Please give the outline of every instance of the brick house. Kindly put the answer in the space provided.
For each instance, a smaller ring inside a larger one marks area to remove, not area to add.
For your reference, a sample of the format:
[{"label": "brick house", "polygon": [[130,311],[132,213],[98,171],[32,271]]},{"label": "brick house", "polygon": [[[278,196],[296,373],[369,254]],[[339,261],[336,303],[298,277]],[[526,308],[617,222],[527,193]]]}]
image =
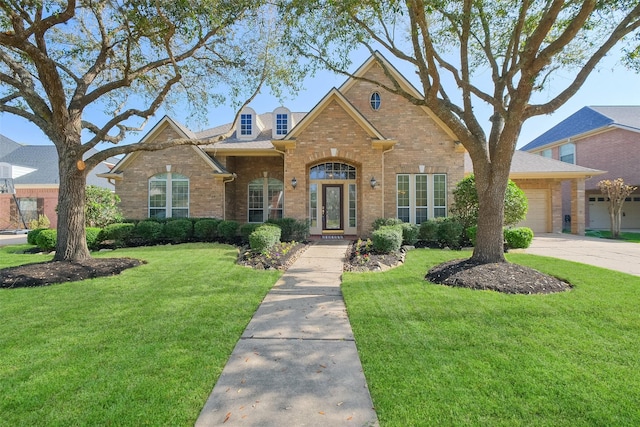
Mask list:
[{"label": "brick house", "polygon": [[[57,227],[57,212],[59,180],[58,157],[56,147],[52,145],[24,145],[0,135],[0,230],[18,230],[26,228],[32,219],[37,219],[39,215],[45,215],[49,218],[52,228]],[[110,162],[103,162],[87,175],[87,184],[113,189],[113,185],[103,178],[99,178],[96,174],[108,172],[117,160],[112,158]]]},{"label": "brick house", "polygon": [[[640,106],[590,106],[581,109],[524,146],[521,150],[547,157],[560,160],[567,163],[607,171],[605,174],[585,180],[585,204],[587,229],[608,229],[610,225],[607,200],[600,192],[597,185],[600,180],[622,178],[626,183],[640,188]],[[640,190],[636,190],[623,204],[623,216],[621,225],[623,229],[640,229]],[[569,220],[571,216],[569,189],[566,184],[563,189],[563,217]]]},{"label": "brick house", "polygon": [[[413,105],[404,98],[387,92],[369,81],[350,78],[339,88],[332,88],[309,113],[293,113],[283,106],[270,113],[258,114],[249,106],[242,111],[235,126],[228,124],[195,134],[169,117],[162,118],[140,142],[146,142],[183,138],[206,141],[204,145],[175,147],[158,152],[137,152],[127,155],[107,174],[100,175],[114,181],[125,217],[137,219],[151,217],[215,217],[241,222],[262,222],[270,218],[283,216],[310,220],[312,236],[361,236],[370,234],[372,222],[378,217],[395,217],[418,224],[427,219],[447,216],[453,200],[452,194],[456,184],[465,176],[465,151],[455,134],[426,108]],[[371,56],[354,74],[372,81],[385,79],[382,62],[405,88],[416,97],[422,96],[381,54]],[[530,187],[551,194],[547,175],[522,173],[521,177]],[[559,220],[559,209],[545,209],[544,232],[552,231]],[[582,180],[594,171],[574,167],[573,176],[554,176],[554,185],[563,179]],[[560,203],[549,196],[544,203]]]}]

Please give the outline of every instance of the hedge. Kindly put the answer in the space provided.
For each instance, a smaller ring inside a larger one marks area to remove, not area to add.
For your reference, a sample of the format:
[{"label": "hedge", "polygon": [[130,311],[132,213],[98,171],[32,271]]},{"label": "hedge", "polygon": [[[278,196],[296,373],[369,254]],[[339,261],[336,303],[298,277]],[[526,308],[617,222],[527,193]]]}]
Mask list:
[{"label": "hedge", "polygon": [[217,229],[218,236],[226,242],[231,243],[235,240],[239,226],[238,222],[234,221],[224,220],[219,223]]},{"label": "hedge", "polygon": [[221,220],[212,218],[213,219],[201,219],[194,223],[194,235],[197,240],[201,241],[210,242],[215,241],[218,236],[217,228]]},{"label": "hedge", "polygon": [[241,235],[244,243],[249,242],[250,236],[253,232],[257,230],[259,227],[263,225],[263,223],[245,223],[239,227],[240,231],[240,235]]},{"label": "hedge", "polygon": [[102,229],[98,227],[88,227],[85,229],[86,239],[87,245],[90,250],[97,250],[99,242],[99,235]]},{"label": "hedge", "polygon": [[413,245],[417,242],[419,233],[419,228],[417,225],[408,223],[402,223],[398,226],[402,228],[402,245]]},{"label": "hedge", "polygon": [[179,243],[184,242],[191,238],[193,234],[193,224],[191,220],[185,218],[181,218],[166,222],[163,229],[163,235],[168,239],[174,243]]},{"label": "hedge", "polygon": [[51,251],[55,249],[57,241],[57,230],[53,229],[44,229],[37,235],[36,239],[36,243],[38,247],[44,251]]},{"label": "hedge", "polygon": [[31,245],[37,245],[37,237],[43,230],[47,230],[49,228],[37,228],[30,230],[27,234],[27,243]]},{"label": "hedge", "polygon": [[250,234],[249,239],[250,247],[253,252],[261,253],[265,252],[280,241],[281,233],[281,229],[275,225],[265,224],[258,227],[255,231]]},{"label": "hedge", "polygon": [[138,223],[135,228],[135,235],[143,239],[147,243],[156,243],[160,238],[162,234],[163,229],[163,225],[157,221],[151,220],[143,220]]},{"label": "hedge", "polygon": [[309,236],[309,220],[299,220],[292,218],[284,217],[286,218],[270,219],[266,223],[278,225],[282,229],[281,241],[286,242],[290,242],[295,241],[299,242],[306,241]]},{"label": "hedge", "polygon": [[129,240],[133,233],[135,226],[133,223],[114,223],[106,226],[102,229],[98,236],[98,242],[113,241],[117,247],[122,247],[127,245]]}]

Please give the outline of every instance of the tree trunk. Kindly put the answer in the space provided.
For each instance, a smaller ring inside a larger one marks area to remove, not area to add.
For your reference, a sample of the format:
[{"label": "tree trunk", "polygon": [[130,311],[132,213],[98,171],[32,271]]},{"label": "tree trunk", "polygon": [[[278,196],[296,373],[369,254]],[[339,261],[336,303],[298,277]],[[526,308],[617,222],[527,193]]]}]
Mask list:
[{"label": "tree trunk", "polygon": [[504,217],[504,198],[508,181],[508,166],[505,174],[503,165],[494,164],[481,167],[474,174],[478,193],[479,205],[476,242],[471,260],[483,263],[497,263],[506,262],[504,255],[503,221]]},{"label": "tree trunk", "polygon": [[60,182],[59,186],[58,209],[57,238],[56,252],[54,260],[59,261],[80,261],[90,258],[90,253],[87,247],[85,229],[85,192],[86,178],[83,164],[77,163],[82,160],[81,154],[76,154],[75,150],[65,147],[58,146]]}]

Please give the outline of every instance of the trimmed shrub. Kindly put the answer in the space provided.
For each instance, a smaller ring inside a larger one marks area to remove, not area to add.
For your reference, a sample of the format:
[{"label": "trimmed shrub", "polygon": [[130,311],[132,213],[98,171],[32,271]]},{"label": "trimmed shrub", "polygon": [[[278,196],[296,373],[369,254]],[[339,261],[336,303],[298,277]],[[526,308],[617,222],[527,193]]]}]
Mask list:
[{"label": "trimmed shrub", "polygon": [[44,251],[51,251],[55,249],[57,241],[57,230],[53,229],[44,229],[37,235],[36,239],[36,243],[39,248]]},{"label": "trimmed shrub", "polygon": [[99,240],[98,238],[100,233],[102,229],[98,227],[87,227],[85,230],[86,239],[87,245],[90,250],[95,250],[98,248]]},{"label": "trimmed shrub", "polygon": [[163,231],[163,235],[173,243],[179,243],[187,241],[192,236],[193,232],[193,226],[191,220],[186,218],[182,218],[169,221],[164,225]]},{"label": "trimmed shrub", "polygon": [[270,219],[265,223],[276,225],[282,229],[281,241],[286,242],[298,241],[298,242],[307,240],[309,236],[309,224],[308,220],[297,220],[294,218],[284,217],[286,218]]},{"label": "trimmed shrub", "polygon": [[98,236],[98,242],[110,241],[114,241],[114,244],[118,247],[122,247],[127,245],[128,241],[132,234],[134,230],[135,226],[133,223],[114,223],[106,226],[102,229]]},{"label": "trimmed shrub", "polygon": [[249,239],[251,250],[258,253],[264,253],[280,241],[281,230],[278,226],[270,224],[265,224],[260,226],[250,234]]},{"label": "trimmed shrub", "polygon": [[397,226],[382,226],[373,232],[372,237],[373,249],[380,253],[391,253],[399,250],[402,244],[402,231],[401,227],[396,225]]},{"label": "trimmed shrub", "polygon": [[197,240],[201,241],[210,242],[215,241],[218,236],[217,230],[218,224],[222,221],[218,219],[201,219],[194,223],[194,235]]},{"label": "trimmed shrub", "polygon": [[145,243],[156,243],[160,238],[162,234],[163,229],[163,225],[157,221],[151,220],[143,220],[138,223],[135,228],[135,235],[140,238],[144,240]]},{"label": "trimmed shrub", "polygon": [[228,243],[232,243],[236,240],[237,233],[239,226],[238,222],[234,221],[226,220],[219,223],[217,228],[218,236]]},{"label": "trimmed shrub", "polygon": [[431,219],[421,223],[418,236],[420,240],[424,241],[428,243],[438,243],[438,235],[439,221]]},{"label": "trimmed shrub", "polygon": [[505,228],[503,232],[504,234],[504,238],[508,248],[513,249],[524,248],[528,248],[532,241],[534,234],[530,228],[526,227],[517,227],[515,228]]},{"label": "trimmed shrub", "polygon": [[379,229],[380,227],[387,226],[392,226],[396,225],[403,224],[403,221],[397,218],[376,218],[372,224],[372,227],[374,231]]},{"label": "trimmed shrub", "polygon": [[441,246],[452,248],[459,248],[460,246],[464,228],[462,224],[453,218],[445,218],[440,221],[437,232],[438,241]]},{"label": "trimmed shrub", "polygon": [[399,225],[402,230],[402,245],[413,245],[418,241],[419,228],[417,225],[408,223],[403,223]]},{"label": "trimmed shrub", "polygon": [[256,231],[259,227],[263,225],[262,223],[245,223],[240,226],[240,234],[242,238],[244,243],[249,242],[250,236],[254,231]]},{"label": "trimmed shrub", "polygon": [[302,242],[307,241],[310,235],[310,220],[296,220],[292,227],[291,234],[291,241]]},{"label": "trimmed shrub", "polygon": [[37,237],[43,230],[47,230],[49,228],[37,228],[30,230],[27,234],[27,243],[31,245],[37,245]]}]

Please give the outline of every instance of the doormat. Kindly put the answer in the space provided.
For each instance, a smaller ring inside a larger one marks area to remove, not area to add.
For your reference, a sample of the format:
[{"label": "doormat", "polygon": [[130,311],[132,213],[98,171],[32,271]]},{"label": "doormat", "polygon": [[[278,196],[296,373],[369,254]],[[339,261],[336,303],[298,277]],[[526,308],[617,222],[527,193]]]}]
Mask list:
[{"label": "doormat", "polygon": [[332,239],[334,240],[343,239],[343,236],[341,235],[324,235],[323,234],[322,239]]}]

